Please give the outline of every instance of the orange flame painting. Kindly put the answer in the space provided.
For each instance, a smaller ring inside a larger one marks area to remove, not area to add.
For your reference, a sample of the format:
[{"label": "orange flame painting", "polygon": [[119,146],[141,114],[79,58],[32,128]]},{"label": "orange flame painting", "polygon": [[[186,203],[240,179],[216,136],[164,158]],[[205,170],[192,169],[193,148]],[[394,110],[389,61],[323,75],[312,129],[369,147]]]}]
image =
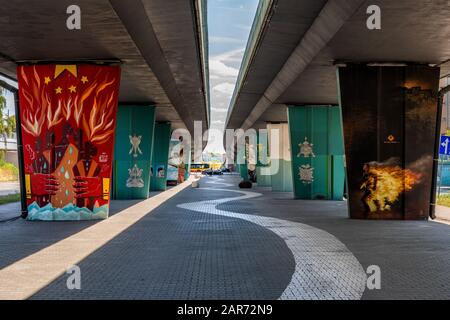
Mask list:
[{"label": "orange flame painting", "polygon": [[360,188],[365,192],[362,201],[370,213],[379,212],[390,211],[392,206],[399,201],[402,194],[412,190],[420,181],[423,175],[408,169],[404,169],[398,165],[387,163],[370,162],[372,163],[366,163],[363,169],[364,173],[362,182]]}]

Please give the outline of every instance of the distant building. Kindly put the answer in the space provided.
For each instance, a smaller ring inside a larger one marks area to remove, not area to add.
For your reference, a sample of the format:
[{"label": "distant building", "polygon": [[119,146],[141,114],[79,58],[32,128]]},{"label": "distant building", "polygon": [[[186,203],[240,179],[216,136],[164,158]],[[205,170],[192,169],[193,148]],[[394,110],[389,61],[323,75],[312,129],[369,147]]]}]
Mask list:
[{"label": "distant building", "polygon": [[[15,132],[9,138],[7,138],[6,145],[6,156],[5,160],[8,162],[12,163],[17,166],[18,166],[17,142],[17,141]],[[0,136],[0,150],[3,151],[5,150],[5,143],[4,139]]]},{"label": "distant building", "polygon": [[[441,127],[441,134],[444,135],[450,135],[450,94],[446,94],[443,100],[442,108]],[[446,78],[441,79],[440,87],[442,88],[448,86],[446,85],[450,85],[450,77],[446,77]]]}]

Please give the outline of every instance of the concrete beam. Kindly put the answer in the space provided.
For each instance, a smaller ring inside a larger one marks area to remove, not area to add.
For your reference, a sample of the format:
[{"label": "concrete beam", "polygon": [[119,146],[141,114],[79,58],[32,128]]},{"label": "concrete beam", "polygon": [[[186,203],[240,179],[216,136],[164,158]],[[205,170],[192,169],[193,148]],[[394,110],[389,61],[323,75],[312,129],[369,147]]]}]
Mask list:
[{"label": "concrete beam", "polygon": [[257,103],[246,120],[242,124],[242,128],[247,129],[253,125],[253,124],[299,76],[313,60],[326,46],[345,23],[359,8],[365,1],[363,0],[329,0],[323,8],[299,44],[288,59],[280,71],[266,90],[264,94]]}]

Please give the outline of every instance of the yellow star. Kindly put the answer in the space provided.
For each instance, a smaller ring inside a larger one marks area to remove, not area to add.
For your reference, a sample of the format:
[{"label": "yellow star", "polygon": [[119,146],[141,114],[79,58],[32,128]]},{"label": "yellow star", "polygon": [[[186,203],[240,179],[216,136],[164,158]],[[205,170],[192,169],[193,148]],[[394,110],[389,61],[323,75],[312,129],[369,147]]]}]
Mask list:
[{"label": "yellow star", "polygon": [[57,87],[55,90],[56,94],[61,94],[62,92],[62,88],[61,87]]},{"label": "yellow star", "polygon": [[54,78],[57,78],[62,72],[66,70],[72,74],[76,79],[77,75],[77,66],[75,65],[56,65],[55,68]]},{"label": "yellow star", "polygon": [[69,86],[69,90],[71,93],[75,93],[76,92],[76,88],[73,84],[70,88]]},{"label": "yellow star", "polygon": [[44,81],[46,82],[44,83],[48,85],[49,81],[50,83],[51,81],[50,77],[45,77],[45,79]]},{"label": "yellow star", "polygon": [[82,76],[81,82],[84,84],[87,82],[88,82],[88,80],[87,76]]}]

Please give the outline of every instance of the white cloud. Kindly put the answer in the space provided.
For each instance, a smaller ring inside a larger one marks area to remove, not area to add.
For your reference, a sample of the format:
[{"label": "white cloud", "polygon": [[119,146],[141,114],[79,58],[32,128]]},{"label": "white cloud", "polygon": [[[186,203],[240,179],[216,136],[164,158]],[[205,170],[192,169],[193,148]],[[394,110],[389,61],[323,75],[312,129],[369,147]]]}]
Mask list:
[{"label": "white cloud", "polygon": [[228,37],[212,36],[210,37],[209,38],[209,42],[212,43],[243,43],[243,41],[244,40],[230,37]]},{"label": "white cloud", "polygon": [[209,63],[210,72],[214,75],[219,76],[230,76],[235,77],[238,75],[239,71],[238,69],[231,67],[227,66],[223,61],[219,60],[211,59]]},{"label": "white cloud", "polygon": [[223,93],[229,95],[230,95],[233,93],[235,86],[233,83],[225,82],[223,83],[221,83],[213,87],[213,90],[219,92],[219,93]]},{"label": "white cloud", "polygon": [[249,32],[251,30],[251,26],[249,25],[239,24],[235,24],[234,27],[239,28],[237,29],[243,30],[247,32]]},{"label": "white cloud", "polygon": [[217,113],[227,113],[228,111],[228,109],[226,108],[211,108],[211,111]]}]

